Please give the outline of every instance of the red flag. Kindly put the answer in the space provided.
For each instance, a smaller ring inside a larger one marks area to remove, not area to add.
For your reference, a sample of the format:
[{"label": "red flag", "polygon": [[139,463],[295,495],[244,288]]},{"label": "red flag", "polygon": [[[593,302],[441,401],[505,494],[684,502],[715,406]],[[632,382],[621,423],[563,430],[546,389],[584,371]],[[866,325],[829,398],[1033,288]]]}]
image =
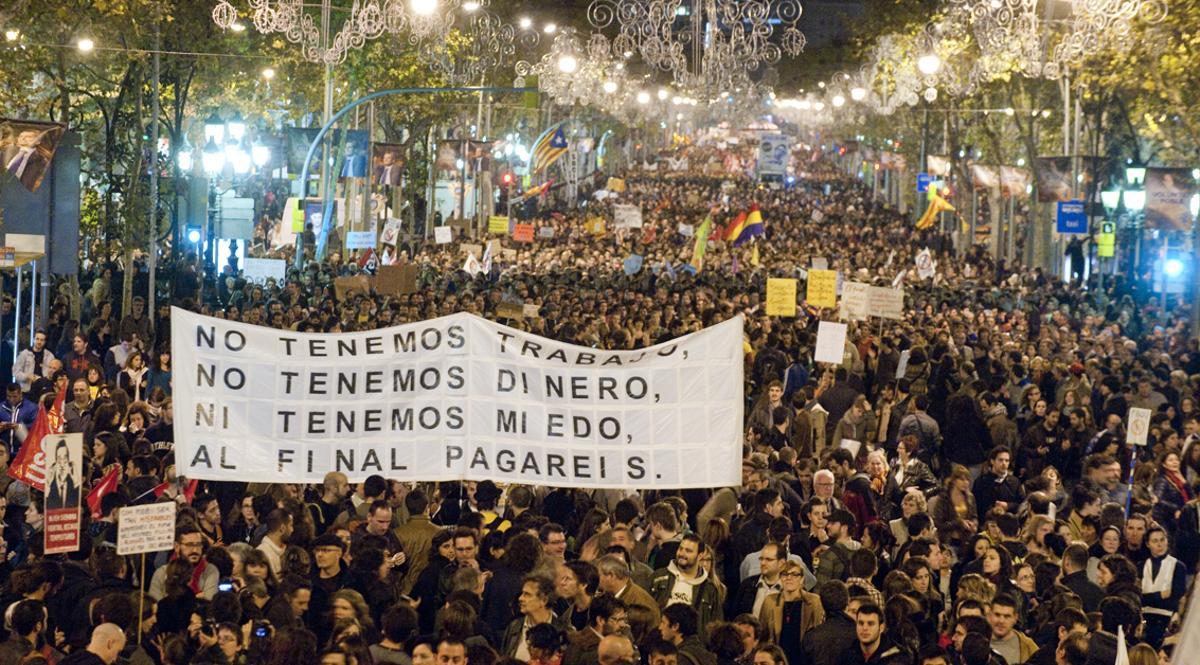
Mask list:
[{"label": "red flag", "polygon": [[183,493],[185,500],[188,504],[191,504],[197,492],[199,479],[193,479],[188,481],[188,485],[184,488]]},{"label": "red flag", "polygon": [[119,464],[112,464],[104,476],[100,479],[86,496],[86,501],[93,515],[100,515],[102,498],[106,495],[116,490],[119,483],[121,472],[121,468]]},{"label": "red flag", "polygon": [[66,388],[58,392],[48,415],[49,421],[49,433],[58,434],[64,433],[65,425],[65,404]]},{"label": "red flag", "polygon": [[41,446],[42,439],[51,432],[50,420],[44,406],[39,406],[38,413],[35,419],[34,423],[7,471],[8,475],[14,479],[22,482],[39,491],[45,491],[45,459]]},{"label": "red flag", "polygon": [[[190,504],[193,500],[196,494],[198,487],[198,479],[193,479],[188,481],[187,485],[182,492],[185,501]],[[163,482],[153,488],[153,492],[156,498],[161,498],[170,486],[170,482]]]}]

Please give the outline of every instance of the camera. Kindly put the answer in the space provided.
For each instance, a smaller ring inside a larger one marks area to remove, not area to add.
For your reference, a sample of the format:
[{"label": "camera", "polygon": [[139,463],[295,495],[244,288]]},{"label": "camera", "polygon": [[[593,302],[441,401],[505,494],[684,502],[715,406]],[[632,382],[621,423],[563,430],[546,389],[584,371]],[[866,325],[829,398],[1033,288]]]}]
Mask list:
[{"label": "camera", "polygon": [[217,587],[219,592],[226,592],[233,591],[235,587],[231,578],[225,578],[220,580]]},{"label": "camera", "polygon": [[269,637],[270,633],[270,623],[267,621],[256,621],[252,628],[252,633],[254,637],[262,639]]},{"label": "camera", "polygon": [[206,637],[215,637],[217,628],[216,624],[211,621],[207,621],[200,626],[200,633]]}]

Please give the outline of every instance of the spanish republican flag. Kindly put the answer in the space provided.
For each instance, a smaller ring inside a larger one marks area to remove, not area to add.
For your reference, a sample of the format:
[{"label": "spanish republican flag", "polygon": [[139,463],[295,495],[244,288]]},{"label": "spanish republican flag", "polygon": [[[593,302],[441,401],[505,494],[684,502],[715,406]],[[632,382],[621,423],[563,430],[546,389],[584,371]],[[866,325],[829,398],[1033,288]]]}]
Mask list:
[{"label": "spanish republican flag", "polygon": [[929,204],[923,216],[917,221],[916,228],[922,230],[932,227],[935,222],[938,215],[943,212],[951,212],[956,210],[948,201],[935,191],[931,191],[929,195]]},{"label": "spanish republican flag", "polygon": [[732,242],[734,247],[739,247],[753,238],[764,234],[765,226],[759,207],[755,204],[750,207],[749,212],[739,216],[727,231],[725,239]]}]

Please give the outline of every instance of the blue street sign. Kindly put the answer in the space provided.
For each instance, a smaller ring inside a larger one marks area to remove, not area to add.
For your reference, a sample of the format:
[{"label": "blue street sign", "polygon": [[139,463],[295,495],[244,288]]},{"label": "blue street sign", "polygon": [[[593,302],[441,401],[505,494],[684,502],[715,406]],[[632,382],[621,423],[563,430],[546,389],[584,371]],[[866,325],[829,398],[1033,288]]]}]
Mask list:
[{"label": "blue street sign", "polygon": [[917,173],[917,193],[927,193],[933,177],[927,173]]},{"label": "blue street sign", "polygon": [[1059,201],[1057,207],[1057,232],[1061,234],[1088,234],[1088,222],[1084,204],[1080,201]]}]

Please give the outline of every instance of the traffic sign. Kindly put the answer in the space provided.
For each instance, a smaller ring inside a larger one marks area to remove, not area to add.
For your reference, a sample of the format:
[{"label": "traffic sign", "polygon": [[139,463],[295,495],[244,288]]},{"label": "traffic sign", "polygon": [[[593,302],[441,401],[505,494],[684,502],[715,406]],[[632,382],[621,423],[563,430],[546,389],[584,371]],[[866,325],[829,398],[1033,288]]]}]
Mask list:
[{"label": "traffic sign", "polygon": [[1057,232],[1061,234],[1088,234],[1088,220],[1083,201],[1072,200],[1074,201],[1059,201],[1057,208]]},{"label": "traffic sign", "polygon": [[932,181],[932,176],[928,173],[917,173],[917,193],[927,193],[929,186]]}]

